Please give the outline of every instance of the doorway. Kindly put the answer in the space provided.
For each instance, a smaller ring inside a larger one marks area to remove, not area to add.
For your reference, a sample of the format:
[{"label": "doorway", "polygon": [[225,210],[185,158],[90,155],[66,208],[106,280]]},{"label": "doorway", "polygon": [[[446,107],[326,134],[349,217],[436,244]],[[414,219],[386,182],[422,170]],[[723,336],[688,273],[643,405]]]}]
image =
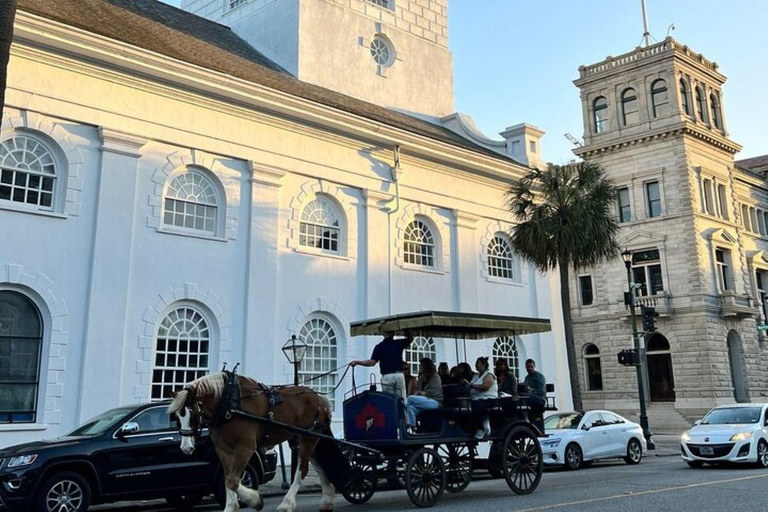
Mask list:
[{"label": "doorway", "polygon": [[740,337],[736,331],[732,330],[728,333],[727,340],[728,356],[735,401],[741,403],[750,401],[748,391],[746,385],[746,381],[744,368],[743,347]]},{"label": "doorway", "polygon": [[647,360],[650,397],[651,402],[675,402],[674,379],[670,347],[668,340],[662,334],[654,334],[648,340],[646,358]]}]

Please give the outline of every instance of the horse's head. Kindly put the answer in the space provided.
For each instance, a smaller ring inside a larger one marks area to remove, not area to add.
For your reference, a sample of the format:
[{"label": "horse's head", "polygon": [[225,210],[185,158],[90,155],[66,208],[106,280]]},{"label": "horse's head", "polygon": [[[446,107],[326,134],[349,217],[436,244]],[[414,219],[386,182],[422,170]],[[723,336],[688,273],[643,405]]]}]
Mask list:
[{"label": "horse's head", "polygon": [[186,385],[181,391],[177,392],[168,408],[168,413],[177,417],[179,422],[181,439],[180,449],[189,456],[194,452],[196,441],[200,434],[202,420],[212,420],[218,399],[221,395],[223,380],[220,374],[212,374],[201,378]]}]

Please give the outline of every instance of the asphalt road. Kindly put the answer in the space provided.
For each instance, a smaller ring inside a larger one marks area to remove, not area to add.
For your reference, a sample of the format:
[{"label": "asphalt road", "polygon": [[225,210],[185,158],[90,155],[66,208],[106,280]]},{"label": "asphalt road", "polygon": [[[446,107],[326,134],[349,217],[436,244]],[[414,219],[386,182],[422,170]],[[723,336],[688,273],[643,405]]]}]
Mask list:
[{"label": "asphalt road", "polygon": [[[707,467],[696,470],[690,469],[676,456],[666,457],[647,457],[639,466],[628,466],[621,462],[606,462],[578,471],[547,470],[537,490],[529,496],[516,496],[510,491],[503,480],[482,479],[475,481],[460,494],[445,494],[433,511],[478,511],[482,512],[509,511],[615,511],[627,512],[642,511],[727,511],[768,510],[768,471],[746,466],[722,467]],[[336,509],[354,512],[416,510],[409,500],[404,490],[378,492],[367,505],[359,506],[350,505],[338,494],[336,500]],[[318,511],[320,500],[319,494],[299,495],[299,512]],[[120,511],[159,511],[168,509],[161,506],[119,507]],[[275,510],[281,500],[280,496],[265,499],[265,511]],[[196,509],[202,511],[219,510],[213,505]]]}]

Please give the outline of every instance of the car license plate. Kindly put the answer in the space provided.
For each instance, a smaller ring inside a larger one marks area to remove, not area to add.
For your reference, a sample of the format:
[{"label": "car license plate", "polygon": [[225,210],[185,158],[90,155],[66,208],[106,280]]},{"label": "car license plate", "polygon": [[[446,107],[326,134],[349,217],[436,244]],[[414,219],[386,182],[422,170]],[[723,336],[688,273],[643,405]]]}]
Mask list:
[{"label": "car license plate", "polygon": [[702,447],[701,450],[700,449],[702,455],[714,455],[714,448],[712,447]]}]

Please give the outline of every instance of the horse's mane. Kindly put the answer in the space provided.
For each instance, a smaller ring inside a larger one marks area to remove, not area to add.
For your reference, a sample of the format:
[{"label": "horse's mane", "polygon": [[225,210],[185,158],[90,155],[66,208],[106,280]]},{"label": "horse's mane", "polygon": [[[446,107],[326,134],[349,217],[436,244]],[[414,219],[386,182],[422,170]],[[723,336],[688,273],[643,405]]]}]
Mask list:
[{"label": "horse's mane", "polygon": [[217,404],[224,391],[226,383],[224,372],[218,372],[205,375],[187,384],[184,389],[177,393],[168,408],[169,414],[177,413],[183,407],[187,400],[189,392],[187,388],[195,390],[195,397],[211,396]]}]

